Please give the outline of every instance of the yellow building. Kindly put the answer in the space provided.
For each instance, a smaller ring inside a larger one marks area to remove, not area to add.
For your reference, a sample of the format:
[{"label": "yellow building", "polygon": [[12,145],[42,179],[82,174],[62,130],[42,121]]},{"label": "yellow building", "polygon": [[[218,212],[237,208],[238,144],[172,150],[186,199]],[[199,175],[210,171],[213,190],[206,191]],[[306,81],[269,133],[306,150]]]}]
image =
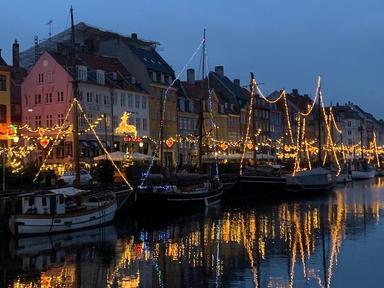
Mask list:
[{"label": "yellow building", "polygon": [[11,88],[10,84],[11,70],[0,54],[0,142],[9,144],[9,139],[7,136],[7,129],[11,123]]}]

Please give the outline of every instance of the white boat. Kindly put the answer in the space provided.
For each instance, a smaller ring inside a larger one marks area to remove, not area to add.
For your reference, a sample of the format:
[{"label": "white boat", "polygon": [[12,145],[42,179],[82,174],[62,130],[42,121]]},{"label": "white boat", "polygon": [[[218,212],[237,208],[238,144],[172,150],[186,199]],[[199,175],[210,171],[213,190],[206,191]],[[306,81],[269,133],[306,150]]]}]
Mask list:
[{"label": "white boat", "polygon": [[89,191],[77,189],[72,187],[48,190],[31,193],[27,193],[20,196],[21,202],[16,215],[11,216],[9,220],[9,227],[11,232],[15,235],[66,232],[105,224],[113,220],[117,210],[117,204],[115,195],[111,193],[106,194],[102,193],[96,194]]},{"label": "white boat", "polygon": [[320,167],[309,170],[301,171],[297,172],[294,176],[287,176],[286,185],[286,190],[292,192],[318,192],[330,190],[332,189],[336,181],[334,175],[330,170]]}]

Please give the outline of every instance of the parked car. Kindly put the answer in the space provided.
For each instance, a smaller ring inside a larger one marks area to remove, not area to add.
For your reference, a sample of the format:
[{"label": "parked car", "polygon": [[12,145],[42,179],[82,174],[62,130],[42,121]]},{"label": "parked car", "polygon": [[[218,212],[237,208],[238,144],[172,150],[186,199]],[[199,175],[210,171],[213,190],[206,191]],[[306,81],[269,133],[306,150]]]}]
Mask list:
[{"label": "parked car", "polygon": [[[62,185],[69,184],[74,184],[75,182],[75,172],[73,171],[66,171],[59,179],[59,184],[64,184]],[[89,172],[83,169],[81,169],[80,172],[80,184],[83,185],[91,184],[93,183],[93,179]]]}]

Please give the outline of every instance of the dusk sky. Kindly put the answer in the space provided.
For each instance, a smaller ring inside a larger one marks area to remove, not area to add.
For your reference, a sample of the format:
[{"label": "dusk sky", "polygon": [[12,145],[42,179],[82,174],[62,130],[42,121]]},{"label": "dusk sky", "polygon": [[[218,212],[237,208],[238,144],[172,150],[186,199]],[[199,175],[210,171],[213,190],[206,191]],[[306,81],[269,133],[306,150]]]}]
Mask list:
[{"label": "dusk sky", "polygon": [[[254,72],[258,81],[265,83],[262,87],[265,94],[283,88],[289,91],[294,88],[313,97],[317,74],[322,76],[323,91],[328,103],[352,101],[379,118],[384,118],[382,85],[384,61],[384,0],[367,0],[363,1],[351,0],[246,0],[240,1],[218,0],[163,0],[87,1],[48,0],[30,1],[14,0],[3,3],[1,16],[0,46],[4,58],[11,64],[11,44],[17,38],[23,50],[32,46],[34,35],[38,35],[40,39],[46,39],[48,35],[47,21],[52,20],[52,35],[70,27],[69,8],[72,3],[75,13],[75,22],[84,22],[100,28],[128,35],[135,31],[139,38],[160,41],[159,52],[178,74],[200,42],[204,28],[207,28],[207,49],[210,69],[217,65],[224,65],[225,73],[230,79],[240,78],[243,86],[249,82],[249,72]],[[193,62],[194,68],[199,68],[197,59]]]}]

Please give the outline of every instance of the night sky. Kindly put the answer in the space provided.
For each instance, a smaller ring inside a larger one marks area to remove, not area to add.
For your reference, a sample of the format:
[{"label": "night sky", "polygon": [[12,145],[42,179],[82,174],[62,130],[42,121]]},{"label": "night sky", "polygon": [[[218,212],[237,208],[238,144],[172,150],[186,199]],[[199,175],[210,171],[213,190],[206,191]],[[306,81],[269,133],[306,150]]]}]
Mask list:
[{"label": "night sky", "polygon": [[[174,69],[177,74],[187,61],[201,41],[203,29],[207,28],[207,50],[210,69],[217,65],[224,65],[225,73],[229,78],[240,78],[244,86],[249,80],[249,72],[254,72],[258,81],[265,83],[262,88],[265,93],[284,88],[288,91],[296,87],[300,92],[314,95],[317,75],[321,75],[324,95],[328,103],[352,101],[379,118],[384,118],[382,84],[384,61],[384,0],[367,0],[363,1],[351,0],[231,0],[149,0],[101,1],[96,0],[68,1],[39,0],[33,1],[12,0],[2,2],[0,24],[0,47],[4,58],[11,64],[11,44],[17,38],[22,50],[33,45],[34,35],[38,35],[40,39],[48,39],[48,21],[53,20],[51,33],[55,34],[70,27],[69,8],[72,3],[75,11],[75,22],[84,22],[100,28],[128,35],[135,31],[140,38],[161,42],[159,52]],[[194,68],[198,69],[198,58],[193,63]]]}]

